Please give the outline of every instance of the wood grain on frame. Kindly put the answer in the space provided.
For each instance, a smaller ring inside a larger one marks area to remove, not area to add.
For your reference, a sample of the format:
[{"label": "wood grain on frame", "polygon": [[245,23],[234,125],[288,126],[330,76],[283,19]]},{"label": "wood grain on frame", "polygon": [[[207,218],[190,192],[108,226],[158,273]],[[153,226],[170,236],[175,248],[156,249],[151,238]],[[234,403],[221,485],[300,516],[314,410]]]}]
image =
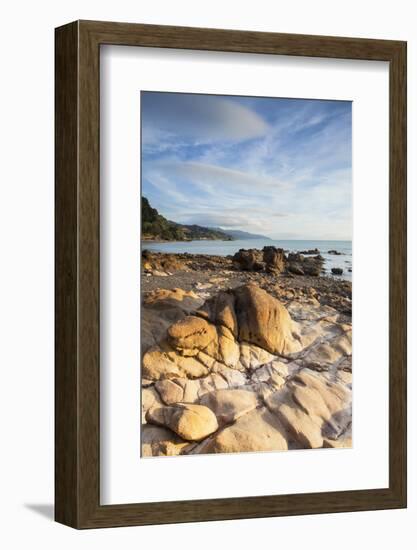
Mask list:
[{"label": "wood grain on frame", "polygon": [[[56,415],[55,434],[55,519],[74,528],[90,528],[199,521],[398,508],[406,507],[406,42],[393,41],[268,33],[103,22],[77,21],[56,29],[56,99],[56,248],[55,411]],[[115,505],[99,505],[100,469],[99,395],[100,379],[99,334],[100,304],[99,257],[99,97],[99,57],[101,44],[106,44],[317,57],[389,61],[390,73],[390,321],[389,484],[390,488],[320,493]]]}]

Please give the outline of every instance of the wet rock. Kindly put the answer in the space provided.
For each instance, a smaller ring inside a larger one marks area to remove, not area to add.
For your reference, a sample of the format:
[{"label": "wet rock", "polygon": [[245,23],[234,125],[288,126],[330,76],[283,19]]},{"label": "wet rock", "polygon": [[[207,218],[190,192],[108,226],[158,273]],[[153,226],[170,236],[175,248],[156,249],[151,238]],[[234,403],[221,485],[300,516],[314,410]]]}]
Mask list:
[{"label": "wet rock", "polygon": [[335,267],[331,269],[332,274],[337,275],[341,275],[343,274],[343,270],[344,269]]}]

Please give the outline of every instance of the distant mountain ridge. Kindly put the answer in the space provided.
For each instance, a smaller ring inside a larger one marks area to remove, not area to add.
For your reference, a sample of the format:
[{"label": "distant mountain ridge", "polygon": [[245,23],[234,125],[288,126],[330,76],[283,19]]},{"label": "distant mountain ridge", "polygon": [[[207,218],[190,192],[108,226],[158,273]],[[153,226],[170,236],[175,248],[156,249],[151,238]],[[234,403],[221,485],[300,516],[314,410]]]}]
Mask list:
[{"label": "distant mountain ridge", "polygon": [[219,229],[213,229],[197,225],[187,225],[181,224],[168,220],[157,211],[157,209],[151,207],[150,203],[146,197],[142,197],[141,203],[142,215],[142,240],[149,240],[185,241],[194,240],[234,240],[229,234]]},{"label": "distant mountain ridge", "polygon": [[238,240],[246,240],[259,239],[272,240],[270,238],[260,234],[255,234],[240,230],[233,230],[229,229],[225,230],[220,228],[215,228],[221,231],[223,231],[232,237],[233,239]]}]

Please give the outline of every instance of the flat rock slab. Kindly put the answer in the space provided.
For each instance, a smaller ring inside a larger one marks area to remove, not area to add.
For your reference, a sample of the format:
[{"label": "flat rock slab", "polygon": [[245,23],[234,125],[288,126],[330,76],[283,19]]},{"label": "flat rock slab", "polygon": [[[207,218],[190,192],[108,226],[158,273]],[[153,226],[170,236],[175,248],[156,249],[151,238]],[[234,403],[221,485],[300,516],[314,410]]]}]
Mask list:
[{"label": "flat rock slab", "polygon": [[220,425],[230,424],[243,415],[256,408],[259,403],[257,395],[255,392],[248,389],[222,389],[217,391],[206,393],[200,400],[200,404],[204,405],[211,409],[215,414]]},{"label": "flat rock slab", "polygon": [[254,410],[242,416],[232,425],[225,428],[192,450],[192,454],[225,453],[287,450],[288,446],[285,429],[282,425],[279,419],[266,408],[262,407]]}]

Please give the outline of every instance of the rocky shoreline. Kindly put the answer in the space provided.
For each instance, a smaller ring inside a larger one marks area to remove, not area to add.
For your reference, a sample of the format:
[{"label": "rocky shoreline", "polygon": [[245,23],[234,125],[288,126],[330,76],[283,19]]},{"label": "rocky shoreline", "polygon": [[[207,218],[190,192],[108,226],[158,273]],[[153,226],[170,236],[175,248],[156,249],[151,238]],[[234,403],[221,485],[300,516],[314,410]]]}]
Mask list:
[{"label": "rocky shoreline", "polygon": [[262,451],[351,446],[351,404],[352,382],[351,341],[351,283],[338,278],[322,276],[323,259],[314,250],[301,254],[287,254],[281,249],[266,247],[262,250],[241,250],[232,257],[142,252],[142,456],[153,456]]}]

